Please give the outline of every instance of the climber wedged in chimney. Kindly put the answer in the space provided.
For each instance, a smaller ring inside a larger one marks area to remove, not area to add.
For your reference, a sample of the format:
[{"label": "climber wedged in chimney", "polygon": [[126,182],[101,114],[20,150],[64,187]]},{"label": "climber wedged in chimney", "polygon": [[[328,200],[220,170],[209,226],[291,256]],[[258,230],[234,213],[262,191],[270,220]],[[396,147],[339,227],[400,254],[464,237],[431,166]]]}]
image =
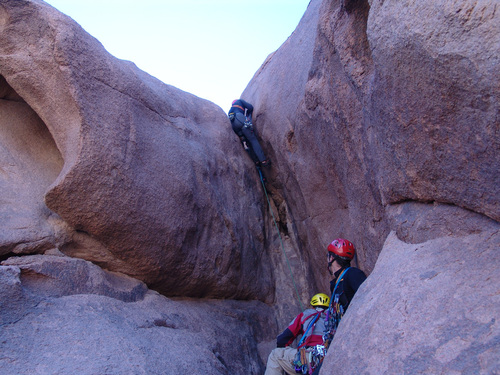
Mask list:
[{"label": "climber wedged in chimney", "polygon": [[263,166],[270,166],[270,160],[266,158],[258,140],[252,122],[252,118],[253,106],[242,99],[235,99],[228,113],[229,120],[230,119],[233,131],[237,134],[244,148],[248,153],[257,167]]}]

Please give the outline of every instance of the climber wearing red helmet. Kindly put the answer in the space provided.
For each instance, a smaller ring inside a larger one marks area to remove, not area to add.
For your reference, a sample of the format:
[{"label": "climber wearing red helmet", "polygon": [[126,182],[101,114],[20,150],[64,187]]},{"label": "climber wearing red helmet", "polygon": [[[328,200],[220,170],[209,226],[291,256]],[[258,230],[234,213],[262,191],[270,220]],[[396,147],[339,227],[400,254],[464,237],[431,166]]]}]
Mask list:
[{"label": "climber wearing red helmet", "polygon": [[[366,280],[366,276],[364,272],[357,268],[349,266],[356,253],[354,244],[347,240],[339,238],[332,241],[327,248],[328,270],[333,277],[330,282],[331,300],[330,305],[327,311],[325,322],[325,332],[323,337],[324,341],[325,350],[327,350],[334,336],[341,319],[348,307],[351,301],[361,284]],[[313,375],[318,375],[322,362],[314,371]]]},{"label": "climber wearing red helmet", "polygon": [[238,135],[243,146],[257,166],[267,166],[271,164],[265,156],[263,151],[257,139],[252,122],[252,118],[253,106],[242,99],[237,99],[233,101],[228,114],[229,119],[230,119],[233,131]]},{"label": "climber wearing red helmet", "polygon": [[347,240],[340,238],[334,240],[328,245],[327,249],[328,269],[333,278],[330,282],[330,290],[333,296],[335,286],[340,275],[345,271],[343,277],[337,285],[337,290],[335,291],[340,297],[340,302],[346,310],[358,288],[363,283],[366,278],[364,272],[354,267],[350,267],[350,263],[356,254],[354,244]]}]

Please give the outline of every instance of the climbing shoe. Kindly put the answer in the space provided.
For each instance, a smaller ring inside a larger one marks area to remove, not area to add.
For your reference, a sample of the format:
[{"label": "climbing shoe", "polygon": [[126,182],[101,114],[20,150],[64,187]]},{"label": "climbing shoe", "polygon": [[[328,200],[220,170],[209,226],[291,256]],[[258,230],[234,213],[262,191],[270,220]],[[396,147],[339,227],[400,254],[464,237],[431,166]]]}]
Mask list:
[{"label": "climbing shoe", "polygon": [[268,167],[272,164],[271,163],[270,159],[267,159],[263,161],[259,164],[264,167]]}]

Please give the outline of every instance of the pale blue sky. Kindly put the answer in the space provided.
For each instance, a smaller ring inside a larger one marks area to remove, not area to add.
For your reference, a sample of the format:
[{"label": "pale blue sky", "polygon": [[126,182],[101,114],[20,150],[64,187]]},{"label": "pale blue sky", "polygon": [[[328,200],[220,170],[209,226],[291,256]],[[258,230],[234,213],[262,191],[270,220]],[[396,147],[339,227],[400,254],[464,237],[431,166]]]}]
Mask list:
[{"label": "pale blue sky", "polygon": [[71,17],[88,32],[100,41],[109,52],[118,58],[133,61],[138,67],[164,82],[211,101],[228,111],[232,100],[238,97],[269,54],[276,50],[293,32],[309,4],[309,0],[142,0],[46,0],[49,4]]}]

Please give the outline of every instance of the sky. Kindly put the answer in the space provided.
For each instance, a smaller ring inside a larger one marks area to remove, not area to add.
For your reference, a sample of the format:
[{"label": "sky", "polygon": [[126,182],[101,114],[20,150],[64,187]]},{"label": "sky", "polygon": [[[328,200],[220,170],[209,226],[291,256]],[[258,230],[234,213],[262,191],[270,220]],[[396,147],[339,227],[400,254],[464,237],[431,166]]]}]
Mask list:
[{"label": "sky", "polygon": [[141,69],[162,81],[219,105],[226,113],[229,109],[232,100],[238,98],[268,55],[278,49],[294,31],[308,6],[310,0],[110,0],[45,0],[49,4],[72,18],[102,43],[108,52],[118,58],[132,61]]}]

